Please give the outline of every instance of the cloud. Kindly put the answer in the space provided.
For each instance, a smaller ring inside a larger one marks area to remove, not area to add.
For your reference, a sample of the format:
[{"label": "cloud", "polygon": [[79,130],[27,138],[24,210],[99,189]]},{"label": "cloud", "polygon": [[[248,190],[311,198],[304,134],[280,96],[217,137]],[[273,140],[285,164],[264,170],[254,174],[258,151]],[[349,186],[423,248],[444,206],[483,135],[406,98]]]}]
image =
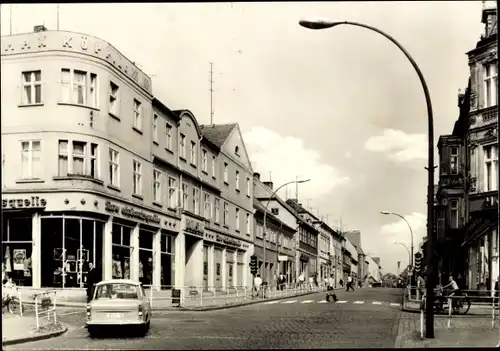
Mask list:
[{"label": "cloud", "polygon": [[346,151],[344,155],[345,158],[348,159],[352,158],[352,156],[351,152],[347,151]]},{"label": "cloud", "polygon": [[427,159],[427,137],[423,134],[408,134],[399,130],[389,129],[385,128],[382,135],[370,137],[365,143],[365,148],[370,151],[375,152],[380,152],[385,153],[390,160],[401,163],[416,160]]},{"label": "cloud", "polygon": [[[269,180],[269,172],[271,172],[272,180],[276,187],[284,183],[295,180],[297,176],[301,179],[312,179],[307,183],[299,185],[299,189],[301,196],[313,199],[323,196],[329,192],[335,187],[350,181],[348,177],[342,175],[332,166],[324,162],[318,152],[312,149],[307,148],[301,139],[289,136],[283,136],[275,132],[264,127],[259,126],[253,128],[243,136],[245,144],[249,153],[254,171],[261,174],[261,179],[265,181]],[[290,184],[289,193],[290,197],[295,191],[295,187]]]}]

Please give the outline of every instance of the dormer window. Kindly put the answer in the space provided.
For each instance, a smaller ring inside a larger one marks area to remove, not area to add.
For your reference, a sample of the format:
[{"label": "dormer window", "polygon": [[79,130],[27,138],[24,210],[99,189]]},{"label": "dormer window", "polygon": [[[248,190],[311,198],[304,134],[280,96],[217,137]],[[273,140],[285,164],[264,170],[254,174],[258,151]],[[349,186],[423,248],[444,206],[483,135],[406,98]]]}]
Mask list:
[{"label": "dormer window", "polygon": [[450,172],[453,176],[454,175],[458,174],[458,147],[451,147],[450,150]]},{"label": "dormer window", "polygon": [[235,153],[238,157],[239,155],[239,146],[236,146],[235,149]]}]

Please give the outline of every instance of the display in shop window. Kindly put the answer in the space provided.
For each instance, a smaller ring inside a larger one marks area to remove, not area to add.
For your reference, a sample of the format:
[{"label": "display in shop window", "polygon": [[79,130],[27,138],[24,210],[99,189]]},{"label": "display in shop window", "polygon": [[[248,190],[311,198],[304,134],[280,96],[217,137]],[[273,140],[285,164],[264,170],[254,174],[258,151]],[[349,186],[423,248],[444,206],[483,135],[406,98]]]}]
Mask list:
[{"label": "display in shop window", "polygon": [[62,248],[54,248],[53,251],[53,257],[55,261],[63,261],[64,259],[64,253],[66,250]]},{"label": "display in shop window", "polygon": [[208,262],[204,262],[203,274],[206,275],[208,275]]},{"label": "display in shop window", "polygon": [[24,270],[24,262],[26,258],[26,250],[24,249],[14,249],[13,252],[13,270]]},{"label": "display in shop window", "polygon": [[233,266],[231,265],[229,265],[229,277],[233,277]]},{"label": "display in shop window", "polygon": [[222,264],[218,263],[216,265],[216,275],[219,276],[221,275],[221,265]]}]

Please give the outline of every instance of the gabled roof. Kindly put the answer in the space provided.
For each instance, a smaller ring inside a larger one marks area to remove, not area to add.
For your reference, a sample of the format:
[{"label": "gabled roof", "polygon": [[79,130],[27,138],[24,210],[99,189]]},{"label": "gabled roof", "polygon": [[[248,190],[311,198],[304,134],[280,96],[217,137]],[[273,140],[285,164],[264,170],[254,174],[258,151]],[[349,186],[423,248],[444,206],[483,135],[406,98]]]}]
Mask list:
[{"label": "gabled roof", "polygon": [[295,232],[296,232],[296,229],[290,227],[273,214],[272,213],[269,209],[266,210],[265,206],[258,200],[255,198],[253,198],[253,203],[254,207],[258,212],[259,210],[262,214],[267,213],[266,217],[273,220],[277,223],[282,227],[290,231]]},{"label": "gabled roof", "polygon": [[221,148],[230,135],[233,130],[237,125],[236,123],[232,123],[228,124],[224,124],[200,125],[200,129],[203,136],[212,143],[218,147]]}]

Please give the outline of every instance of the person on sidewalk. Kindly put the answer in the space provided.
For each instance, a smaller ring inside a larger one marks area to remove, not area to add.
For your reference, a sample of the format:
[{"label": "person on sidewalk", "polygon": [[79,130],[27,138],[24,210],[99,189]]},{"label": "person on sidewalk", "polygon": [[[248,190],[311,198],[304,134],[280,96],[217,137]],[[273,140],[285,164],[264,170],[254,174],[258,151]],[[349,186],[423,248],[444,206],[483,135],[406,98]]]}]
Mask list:
[{"label": "person on sidewalk", "polygon": [[339,281],[340,287],[344,288],[343,287],[344,285],[343,279],[340,279]]},{"label": "person on sidewalk", "polygon": [[353,282],[352,276],[350,275],[347,276],[346,290],[348,293],[349,289],[353,289],[351,290],[354,291]]},{"label": "person on sidewalk", "polygon": [[254,286],[256,293],[256,297],[258,297],[261,290],[262,282],[262,278],[261,280],[260,274],[257,274],[254,279]]},{"label": "person on sidewalk", "polygon": [[304,288],[305,278],[303,271],[299,276],[299,286],[302,290]]},{"label": "person on sidewalk", "polygon": [[309,278],[309,290],[311,290],[312,292],[313,288],[314,282],[314,279],[311,275]]},{"label": "person on sidewalk", "polygon": [[87,294],[87,303],[88,303],[92,300],[94,289],[94,287],[97,282],[96,281],[96,274],[95,269],[93,265],[93,263],[89,263],[88,268],[89,266],[89,269],[87,273],[87,281],[86,279],[87,286],[86,290]]},{"label": "person on sidewalk", "polygon": [[332,297],[334,303],[335,302],[337,301],[337,296],[336,296],[334,288],[335,282],[333,275],[333,273],[330,278],[328,280],[326,300],[328,303]]}]

